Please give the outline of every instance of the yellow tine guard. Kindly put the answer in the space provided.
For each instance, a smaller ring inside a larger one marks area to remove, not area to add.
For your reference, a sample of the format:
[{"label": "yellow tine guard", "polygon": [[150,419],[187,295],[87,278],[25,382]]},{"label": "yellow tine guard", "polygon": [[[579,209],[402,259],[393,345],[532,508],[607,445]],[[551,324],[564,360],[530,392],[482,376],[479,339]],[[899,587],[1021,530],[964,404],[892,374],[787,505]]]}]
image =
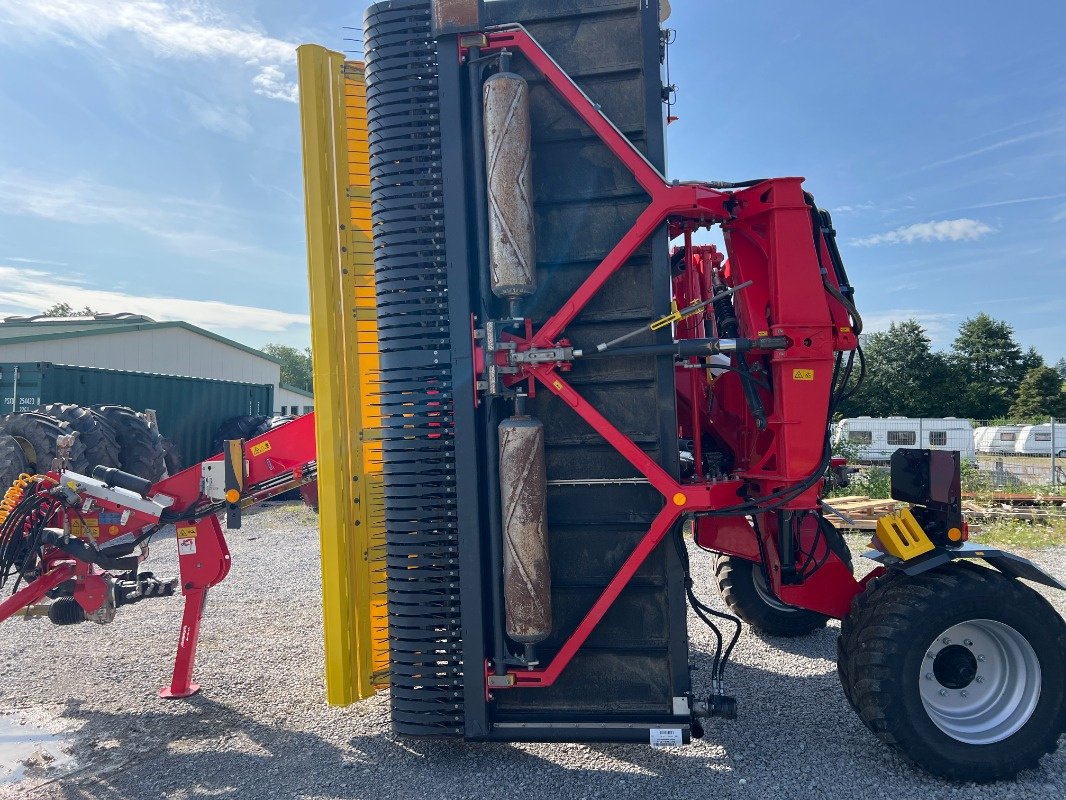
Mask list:
[{"label": "yellow tine guard", "polygon": [[345,61],[343,55],[315,45],[298,47],[301,125],[303,145],[317,448],[327,701],[334,705],[345,705],[373,694],[388,678],[387,608],[385,603],[383,502],[380,445],[363,433],[380,425],[374,401],[378,360],[370,221],[369,173],[363,64]]},{"label": "yellow tine guard", "polygon": [[877,520],[875,533],[885,552],[905,561],[934,549],[933,544],[909,509],[904,509],[898,512],[886,515]]}]

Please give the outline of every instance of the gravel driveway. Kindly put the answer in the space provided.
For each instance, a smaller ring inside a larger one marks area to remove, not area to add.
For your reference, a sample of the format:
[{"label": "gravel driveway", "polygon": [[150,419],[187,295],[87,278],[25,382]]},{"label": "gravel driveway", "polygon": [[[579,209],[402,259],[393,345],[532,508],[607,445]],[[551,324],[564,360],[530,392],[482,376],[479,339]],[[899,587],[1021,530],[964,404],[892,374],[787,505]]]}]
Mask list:
[{"label": "gravel driveway", "polygon": [[[914,771],[869,734],[845,703],[834,668],[836,625],[803,640],[765,640],[745,630],[726,678],[739,704],[739,720],[710,722],[705,739],[686,747],[664,751],[632,745],[509,745],[397,739],[389,731],[387,697],[380,696],[343,710],[324,703],[316,519],[301,506],[287,505],[246,515],[244,529],[230,534],[233,568],[227,580],[212,592],[204,624],[196,678],[206,688],[190,701],[157,701],[154,691],[168,680],[182,606],[178,598],[149,601],[122,610],[113,625],[57,628],[46,620],[12,621],[0,627],[0,712],[16,713],[66,737],[73,762],[62,768],[33,767],[21,783],[0,785],[0,798],[302,798],[472,798],[492,795],[519,798],[735,797],[830,798],[877,797],[1066,798],[1066,750],[1044,758],[1041,769],[1023,774],[1016,782],[983,787],[950,785]],[[712,641],[701,622],[690,619],[697,694],[705,695]],[[722,605],[711,585],[710,558],[698,551],[692,561],[699,594],[717,608]],[[150,564],[162,577],[177,574],[172,541],[158,542]],[[1034,557],[1057,575],[1066,575],[1066,549],[1038,553]],[[1066,613],[1066,597],[1050,595],[1061,613]]]}]

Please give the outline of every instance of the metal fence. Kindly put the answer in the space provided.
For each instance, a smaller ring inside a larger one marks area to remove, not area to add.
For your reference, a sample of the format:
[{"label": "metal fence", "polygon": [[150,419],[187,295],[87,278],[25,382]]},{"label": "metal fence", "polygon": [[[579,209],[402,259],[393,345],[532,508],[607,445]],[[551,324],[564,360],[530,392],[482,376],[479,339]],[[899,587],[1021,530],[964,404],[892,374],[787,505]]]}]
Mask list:
[{"label": "metal fence", "polygon": [[997,489],[1018,489],[1022,491],[1045,487],[1060,491],[1066,488],[1066,422],[1048,418],[1045,422],[1013,423],[997,420],[978,420],[974,422],[975,466],[979,476]]},{"label": "metal fence", "polygon": [[1045,419],[1016,422],[1001,420],[969,420],[950,417],[936,418],[912,418],[895,416],[883,418],[858,417],[841,420],[834,431],[834,448],[868,472],[886,466],[893,451],[901,447],[960,451],[964,483],[973,491],[1013,492],[1019,494],[1064,493],[1066,489],[1066,420]]}]

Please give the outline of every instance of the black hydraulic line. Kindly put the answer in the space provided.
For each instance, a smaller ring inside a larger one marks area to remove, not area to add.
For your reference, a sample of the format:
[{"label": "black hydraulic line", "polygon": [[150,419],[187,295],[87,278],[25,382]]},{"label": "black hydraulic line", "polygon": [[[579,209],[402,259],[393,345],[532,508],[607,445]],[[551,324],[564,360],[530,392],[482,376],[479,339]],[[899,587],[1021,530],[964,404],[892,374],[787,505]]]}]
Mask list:
[{"label": "black hydraulic line", "polygon": [[79,538],[73,537],[61,531],[46,528],[42,531],[41,542],[51,545],[61,550],[79,561],[94,564],[106,570],[114,570],[129,571],[137,568],[139,562],[136,557],[115,557],[98,550]]},{"label": "black hydraulic line", "polygon": [[[739,352],[735,361],[745,399],[759,431],[766,428],[767,422],[765,410],[750,371],[750,367],[744,352]],[[721,338],[736,338],[739,328],[731,295],[724,286],[719,285],[714,288],[713,306],[715,314],[716,331]]]}]

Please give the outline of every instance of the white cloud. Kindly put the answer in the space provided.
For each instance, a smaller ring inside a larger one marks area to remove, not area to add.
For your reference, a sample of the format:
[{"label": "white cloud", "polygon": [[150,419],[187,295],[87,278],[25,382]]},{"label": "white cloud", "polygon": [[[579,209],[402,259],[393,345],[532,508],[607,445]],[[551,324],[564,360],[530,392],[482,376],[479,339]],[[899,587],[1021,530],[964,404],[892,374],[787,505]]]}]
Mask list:
[{"label": "white cloud", "polygon": [[994,232],[994,228],[982,222],[968,218],[923,222],[901,227],[891,231],[854,240],[850,243],[862,246],[870,246],[882,244],[911,244],[917,242],[972,241]]},{"label": "white cloud", "polygon": [[296,83],[287,80],[284,72],[278,66],[268,65],[262,69],[252,82],[256,93],[272,99],[284,100],[290,102],[298,102],[298,91]]},{"label": "white cloud", "polygon": [[195,255],[259,249],[245,241],[238,241],[215,232],[229,211],[213,205],[180,198],[158,197],[147,198],[123,189],[78,178],[68,179],[30,178],[9,172],[0,174],[0,214],[32,216],[58,222],[82,225],[113,225],[125,227],[160,240],[174,251]]},{"label": "white cloud", "polygon": [[875,204],[871,201],[866,201],[864,202],[852,205],[844,205],[836,207],[830,210],[834,213],[856,213],[871,210],[875,208]]},{"label": "white cloud", "polygon": [[295,84],[285,79],[286,71],[295,64],[295,44],[272,37],[250,26],[227,21],[221,13],[200,2],[164,2],[160,0],[18,0],[0,7],[0,37],[7,26],[10,35],[21,38],[27,34],[54,39],[67,45],[82,44],[111,51],[114,41],[129,36],[160,58],[229,60],[253,67],[257,71],[252,80],[255,92],[274,99],[296,102]]},{"label": "white cloud", "polygon": [[309,316],[256,307],[212,301],[143,295],[93,288],[69,275],[0,265],[0,284],[5,288],[0,300],[0,314],[35,314],[57,303],[65,302],[76,308],[87,306],[108,313],[127,312],[146,315],[158,320],[183,320],[208,329],[246,330],[275,333],[309,325]]}]

